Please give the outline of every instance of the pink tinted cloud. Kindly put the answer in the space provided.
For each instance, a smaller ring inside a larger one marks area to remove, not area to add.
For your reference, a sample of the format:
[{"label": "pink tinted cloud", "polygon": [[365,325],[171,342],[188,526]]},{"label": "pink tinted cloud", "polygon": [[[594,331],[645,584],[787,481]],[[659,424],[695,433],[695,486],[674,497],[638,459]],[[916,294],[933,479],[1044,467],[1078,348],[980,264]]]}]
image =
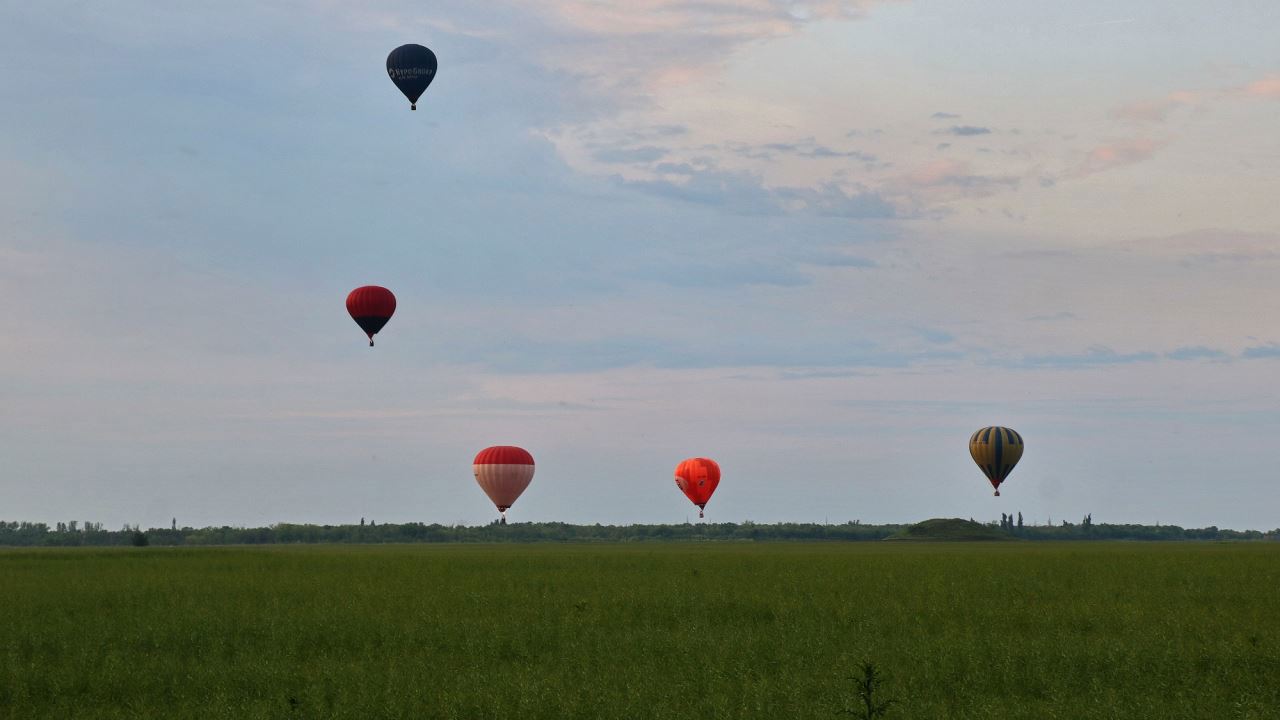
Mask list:
[{"label": "pink tinted cloud", "polygon": [[1247,97],[1280,99],[1280,74],[1275,74],[1250,83],[1239,89],[1239,93]]},{"label": "pink tinted cloud", "polygon": [[560,0],[547,5],[560,19],[581,30],[603,35],[638,35],[669,33],[686,36],[723,37],[750,39],[788,34],[809,20],[863,16],[870,6],[881,0],[856,0],[840,2],[830,0],[790,5],[768,0],[619,0],[612,2],[600,2],[596,0]]},{"label": "pink tinted cloud", "polygon": [[1141,101],[1128,104],[1116,111],[1116,115],[1123,119],[1138,122],[1156,123],[1165,121],[1170,113],[1181,107],[1195,106],[1201,102],[1201,94],[1190,91],[1177,91],[1157,100]]},{"label": "pink tinted cloud", "polygon": [[944,184],[949,178],[968,174],[968,163],[950,159],[938,159],[916,169],[906,176],[906,180],[912,185],[926,187]]},{"label": "pink tinted cloud", "polygon": [[1172,112],[1180,108],[1191,107],[1202,107],[1213,101],[1228,99],[1280,99],[1280,74],[1272,74],[1242,85],[1212,91],[1202,92],[1183,90],[1173,92],[1160,99],[1133,102],[1118,109],[1114,114],[1119,118],[1135,122],[1155,124],[1164,122]]},{"label": "pink tinted cloud", "polygon": [[988,175],[975,171],[970,163],[947,158],[932,161],[890,181],[884,191],[902,200],[908,205],[918,206],[949,202],[954,200],[980,198],[1015,189],[1019,186],[1019,178],[1007,175]]},{"label": "pink tinted cloud", "polygon": [[1168,142],[1146,137],[1135,137],[1115,141],[1095,147],[1090,151],[1085,159],[1069,176],[1082,177],[1115,168],[1138,163],[1148,159]]},{"label": "pink tinted cloud", "polygon": [[[1115,114],[1119,118],[1150,126],[1164,123],[1174,111],[1180,108],[1204,108],[1215,102],[1232,99],[1280,99],[1280,74],[1273,74],[1245,84],[1228,88],[1202,92],[1182,90],[1173,92],[1160,99],[1135,102],[1119,108]],[[1100,145],[1090,150],[1084,161],[1066,176],[1080,177],[1147,160],[1168,142],[1143,136],[1139,136]]]},{"label": "pink tinted cloud", "polygon": [[810,3],[784,3],[768,0],[521,0],[524,5],[545,17],[553,25],[575,39],[549,58],[553,64],[602,78],[602,83],[621,90],[648,89],[684,84],[699,77],[741,43],[790,36],[812,21],[862,18],[873,5],[899,0],[820,0]]}]

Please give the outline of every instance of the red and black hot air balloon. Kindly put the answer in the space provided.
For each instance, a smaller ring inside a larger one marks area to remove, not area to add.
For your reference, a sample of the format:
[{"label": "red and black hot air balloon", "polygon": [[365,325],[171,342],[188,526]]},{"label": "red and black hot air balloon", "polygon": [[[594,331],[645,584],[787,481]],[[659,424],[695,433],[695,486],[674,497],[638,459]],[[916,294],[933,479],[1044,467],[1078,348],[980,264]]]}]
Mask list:
[{"label": "red and black hot air balloon", "polygon": [[392,316],[396,308],[396,300],[394,294],[388,289],[378,286],[363,286],[351,291],[346,300],[346,306],[350,315],[368,336],[370,347],[374,346],[373,336],[382,329]]},{"label": "red and black hot air balloon", "polygon": [[506,510],[510,508],[530,483],[534,474],[534,461],[532,455],[522,448],[514,446],[493,446],[480,451],[473,461],[473,473],[477,482],[500,512],[502,525],[506,523]]},{"label": "red and black hot air balloon", "polygon": [[699,518],[704,517],[704,509],[719,483],[721,474],[718,464],[713,460],[706,458],[696,457],[684,460],[675,468],[675,481],[677,485],[689,499],[693,503],[699,507]]}]

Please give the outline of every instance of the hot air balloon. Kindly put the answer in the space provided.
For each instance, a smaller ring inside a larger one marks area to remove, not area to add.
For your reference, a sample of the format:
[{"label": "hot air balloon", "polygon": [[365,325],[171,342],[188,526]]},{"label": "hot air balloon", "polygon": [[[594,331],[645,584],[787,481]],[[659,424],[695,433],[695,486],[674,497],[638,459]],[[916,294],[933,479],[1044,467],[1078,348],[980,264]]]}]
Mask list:
[{"label": "hot air balloon", "polygon": [[677,485],[689,499],[693,503],[699,507],[699,519],[704,517],[704,508],[714,492],[720,480],[720,469],[716,461],[706,458],[697,457],[687,459],[678,464],[675,470],[675,481]]},{"label": "hot air balloon", "polygon": [[506,510],[510,508],[530,483],[534,474],[534,461],[530,453],[521,448],[513,446],[493,446],[480,451],[473,461],[473,471],[476,481],[500,512],[502,524],[506,524]]},{"label": "hot air balloon", "polygon": [[396,308],[396,299],[390,290],[379,286],[363,286],[351,291],[347,297],[346,304],[349,314],[368,336],[370,347],[374,346],[373,336],[382,329],[392,316]]},{"label": "hot air balloon", "polygon": [[416,110],[416,103],[435,77],[437,66],[437,59],[433,51],[423,46],[415,44],[406,44],[395,49],[388,55],[386,63],[387,71],[391,79],[411,103],[411,110]]},{"label": "hot air balloon", "polygon": [[993,426],[980,429],[971,436],[969,443],[969,449],[973,459],[986,475],[995,490],[995,496],[1000,496],[999,487],[1013,469],[1023,454],[1024,446],[1022,437],[1014,430],[1003,427]]}]

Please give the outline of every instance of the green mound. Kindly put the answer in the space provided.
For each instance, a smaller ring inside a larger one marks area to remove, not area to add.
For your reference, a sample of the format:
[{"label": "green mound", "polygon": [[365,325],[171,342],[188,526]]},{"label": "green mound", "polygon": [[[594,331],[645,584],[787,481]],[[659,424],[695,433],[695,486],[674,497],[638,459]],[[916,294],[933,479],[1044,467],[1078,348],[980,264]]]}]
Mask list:
[{"label": "green mound", "polygon": [[1001,530],[969,520],[954,518],[934,518],[913,525],[884,539],[887,540],[948,541],[1007,541],[1017,539]]}]

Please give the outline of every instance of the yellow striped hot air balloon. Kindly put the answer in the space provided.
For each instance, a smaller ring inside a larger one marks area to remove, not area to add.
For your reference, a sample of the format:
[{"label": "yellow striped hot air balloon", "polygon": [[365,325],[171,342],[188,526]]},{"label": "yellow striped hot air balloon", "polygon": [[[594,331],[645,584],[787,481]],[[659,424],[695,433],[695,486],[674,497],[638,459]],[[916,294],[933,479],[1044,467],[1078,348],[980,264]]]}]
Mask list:
[{"label": "yellow striped hot air balloon", "polygon": [[1023,454],[1024,444],[1022,437],[1015,431],[1007,427],[992,426],[980,429],[970,437],[969,448],[972,458],[985,474],[995,490],[995,496],[1000,496],[999,487],[1013,469]]}]

